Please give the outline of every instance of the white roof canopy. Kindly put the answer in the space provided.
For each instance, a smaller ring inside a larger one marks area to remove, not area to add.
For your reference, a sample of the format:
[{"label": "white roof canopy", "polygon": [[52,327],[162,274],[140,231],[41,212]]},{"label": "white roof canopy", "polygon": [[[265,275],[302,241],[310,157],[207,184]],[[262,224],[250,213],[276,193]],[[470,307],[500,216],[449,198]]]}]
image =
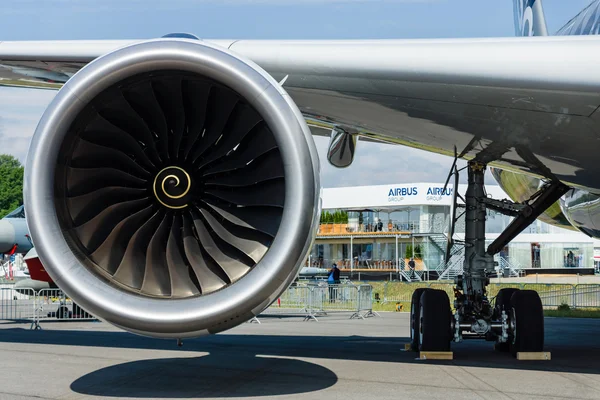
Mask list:
[{"label": "white roof canopy", "polygon": [[[449,185],[444,193],[443,189],[444,183],[414,183],[348,187],[332,188],[325,188],[322,192],[322,208],[327,209],[384,210],[391,211],[395,209],[401,209],[408,206],[433,205],[441,205],[450,206],[452,201],[453,185]],[[498,185],[485,186],[488,196],[497,199],[509,198]],[[468,185],[462,183],[459,187],[459,192],[463,197]]]}]

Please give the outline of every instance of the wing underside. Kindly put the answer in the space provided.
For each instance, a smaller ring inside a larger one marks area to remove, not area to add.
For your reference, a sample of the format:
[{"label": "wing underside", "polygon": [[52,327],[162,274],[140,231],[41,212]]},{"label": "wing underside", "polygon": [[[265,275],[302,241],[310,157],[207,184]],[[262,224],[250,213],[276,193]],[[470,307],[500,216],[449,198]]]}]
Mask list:
[{"label": "wing underside", "polygon": [[[474,159],[539,177],[559,179],[568,184],[600,193],[600,181],[595,178],[598,171],[595,143],[600,143],[597,108],[600,104],[599,38],[586,36],[488,39],[338,41],[215,41],[220,45],[256,63],[279,81],[285,78],[284,87],[299,107],[314,133],[327,135],[333,127],[359,133],[363,138],[414,147],[451,156],[455,145],[462,158]],[[0,42],[0,85],[57,89],[82,67],[99,56],[137,41],[60,42]]]}]

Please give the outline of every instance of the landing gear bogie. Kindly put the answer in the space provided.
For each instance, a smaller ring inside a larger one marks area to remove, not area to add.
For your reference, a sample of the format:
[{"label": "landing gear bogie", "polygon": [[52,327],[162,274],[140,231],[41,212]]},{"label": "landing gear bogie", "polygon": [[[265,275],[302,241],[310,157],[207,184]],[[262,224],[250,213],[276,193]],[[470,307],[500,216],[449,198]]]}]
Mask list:
[{"label": "landing gear bogie", "polygon": [[[490,283],[490,276],[495,270],[494,256],[550,206],[556,202],[569,188],[554,178],[529,199],[521,203],[514,203],[508,200],[497,200],[487,197],[484,185],[486,163],[495,160],[489,153],[487,158],[482,156],[468,163],[468,183],[464,198],[459,195],[455,195],[452,210],[460,206],[466,210],[462,213],[465,222],[463,273],[456,278],[454,306],[455,313],[451,314],[447,295],[434,290],[424,291],[412,297],[414,306],[411,316],[412,345],[417,344],[420,351],[449,351],[450,341],[459,342],[466,339],[482,339],[496,342],[495,347],[498,351],[510,352],[514,355],[520,352],[542,352],[544,345],[544,325],[542,303],[537,292],[510,288],[501,289],[496,298],[496,305],[492,306],[487,296],[487,288]],[[487,208],[514,217],[513,222],[486,248],[486,230]],[[454,242],[452,236],[454,225],[459,218],[452,214],[447,251],[447,261]],[[419,328],[414,328],[414,313],[419,313]],[[464,205],[458,205],[458,196],[463,200]],[[419,330],[418,340],[413,334]]]}]

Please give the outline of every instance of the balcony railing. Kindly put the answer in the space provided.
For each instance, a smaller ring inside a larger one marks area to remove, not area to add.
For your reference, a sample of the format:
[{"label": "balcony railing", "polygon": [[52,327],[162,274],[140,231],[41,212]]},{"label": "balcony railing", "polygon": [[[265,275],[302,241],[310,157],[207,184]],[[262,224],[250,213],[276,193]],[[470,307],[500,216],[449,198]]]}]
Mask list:
[{"label": "balcony railing", "polygon": [[[309,266],[308,259],[304,265],[317,268],[331,268],[334,263],[342,270],[364,269],[375,270],[394,270],[409,271],[408,260],[410,259],[400,258],[398,268],[396,260],[390,259],[361,259],[355,258],[354,260],[346,259],[317,259],[311,258]],[[415,259],[415,270],[420,271],[427,270],[427,268],[424,261],[420,259]]]},{"label": "balcony railing", "polygon": [[412,233],[419,233],[420,229],[420,225],[419,221],[391,221],[391,222],[379,224],[375,223],[358,224],[324,223],[320,224],[318,234],[323,235],[331,235],[342,234],[346,235],[353,234],[389,234]]}]

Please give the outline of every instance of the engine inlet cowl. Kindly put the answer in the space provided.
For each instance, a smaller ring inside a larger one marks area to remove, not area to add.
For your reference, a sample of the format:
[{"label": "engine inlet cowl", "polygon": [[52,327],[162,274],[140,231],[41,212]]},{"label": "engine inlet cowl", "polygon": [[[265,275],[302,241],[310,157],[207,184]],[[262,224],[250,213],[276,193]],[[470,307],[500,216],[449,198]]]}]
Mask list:
[{"label": "engine inlet cowl", "polygon": [[197,41],[176,39],[162,39],[129,46],[94,60],[64,85],[46,111],[34,135],[26,169],[25,198],[29,226],[41,261],[54,281],[83,308],[102,319],[135,333],[161,337],[185,337],[220,331],[244,322],[269,305],[291,282],[305,258],[314,237],[319,210],[318,162],[311,135],[298,109],[280,86],[261,68],[221,48]]}]

